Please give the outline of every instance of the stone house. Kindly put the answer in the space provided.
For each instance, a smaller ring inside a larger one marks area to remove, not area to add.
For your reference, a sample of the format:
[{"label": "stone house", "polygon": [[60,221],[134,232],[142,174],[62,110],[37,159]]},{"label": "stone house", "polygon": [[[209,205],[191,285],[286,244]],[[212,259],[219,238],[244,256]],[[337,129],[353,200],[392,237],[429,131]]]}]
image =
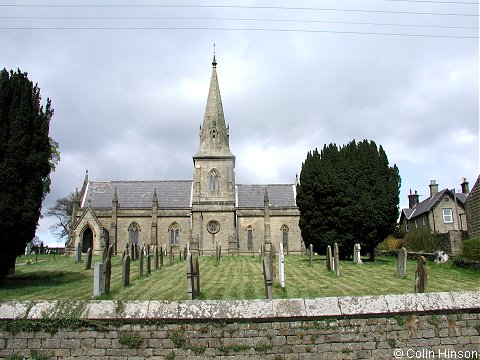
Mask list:
[{"label": "stone house", "polygon": [[480,176],[478,176],[476,181],[466,202],[466,212],[468,227],[468,233],[469,237],[476,237],[480,236]]},{"label": "stone house", "polygon": [[197,152],[193,157],[193,180],[164,181],[160,180],[144,181],[91,181],[87,170],[81,192],[76,191],[73,206],[73,219],[67,246],[72,251],[79,242],[85,253],[90,246],[98,254],[107,243],[114,245],[115,253],[122,253],[127,244],[134,243],[183,248],[188,242],[191,249],[198,250],[200,254],[214,254],[216,244],[221,243],[226,252],[234,254],[251,254],[258,251],[262,243],[268,249],[272,242],[277,245],[281,242],[289,253],[300,253],[304,247],[298,224],[300,215],[296,202],[295,184],[235,184],[235,157],[229,149],[229,128],[225,122],[216,69],[217,64],[214,56],[209,90],[203,122],[200,128],[200,144]]}]

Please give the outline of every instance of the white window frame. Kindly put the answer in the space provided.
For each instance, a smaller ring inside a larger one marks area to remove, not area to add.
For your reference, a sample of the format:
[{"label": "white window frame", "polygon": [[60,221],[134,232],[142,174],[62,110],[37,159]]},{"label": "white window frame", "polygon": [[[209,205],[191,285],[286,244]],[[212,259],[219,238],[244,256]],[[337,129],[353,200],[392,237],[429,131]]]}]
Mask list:
[{"label": "white window frame", "polygon": [[[442,208],[443,222],[446,223],[453,223],[453,210],[450,208],[444,208],[443,210]],[[448,213],[449,211],[449,215]],[[448,219],[449,217],[449,221]]]}]

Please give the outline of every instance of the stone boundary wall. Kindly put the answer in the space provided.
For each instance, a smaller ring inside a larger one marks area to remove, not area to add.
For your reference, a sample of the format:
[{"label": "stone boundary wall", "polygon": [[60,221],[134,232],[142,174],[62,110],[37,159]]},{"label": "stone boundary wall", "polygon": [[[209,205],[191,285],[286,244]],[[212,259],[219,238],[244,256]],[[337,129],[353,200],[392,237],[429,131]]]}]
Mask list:
[{"label": "stone boundary wall", "polygon": [[213,357],[247,359],[324,359],[467,358],[480,359],[480,291],[471,292],[437,293],[305,299],[213,301],[186,301],[178,302],[156,301],[48,301],[0,302],[0,358],[11,359],[25,358],[78,359],[205,359]]}]

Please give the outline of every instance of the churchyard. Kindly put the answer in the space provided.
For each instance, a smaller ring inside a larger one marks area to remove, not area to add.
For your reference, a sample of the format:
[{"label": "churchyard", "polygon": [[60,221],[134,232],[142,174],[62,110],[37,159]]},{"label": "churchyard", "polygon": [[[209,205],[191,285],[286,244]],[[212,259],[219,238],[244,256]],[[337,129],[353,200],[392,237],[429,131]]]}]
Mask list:
[{"label": "churchyard", "polygon": [[[311,261],[309,256],[285,255],[285,288],[280,287],[278,276],[278,262],[276,258],[274,269],[275,277],[272,281],[272,295],[274,299],[289,298],[309,298],[335,296],[353,296],[414,293],[414,279],[417,261],[407,260],[406,277],[398,277],[397,272],[397,259],[393,257],[378,257],[375,262],[364,261],[357,265],[350,261],[339,261],[340,267],[337,275],[335,271],[327,271],[326,256],[313,255]],[[17,259],[16,279],[6,279],[0,288],[0,298],[6,300],[93,299],[94,264],[102,261],[102,256],[93,256],[91,268],[86,270],[86,257],[84,253],[80,261],[76,261],[75,257],[55,256],[51,255],[23,256]],[[140,259],[131,261],[129,286],[124,287],[122,283],[122,256],[112,256],[111,267],[110,293],[100,295],[98,299],[137,300],[187,300],[187,274],[186,261],[177,254],[171,265],[168,256],[163,258],[163,265],[156,271],[153,259],[149,274],[145,258],[143,266],[143,276],[139,274]],[[220,262],[213,256],[199,256],[200,291],[196,299],[265,299],[265,290],[261,257],[257,256],[222,256]],[[462,291],[478,291],[480,287],[480,275],[478,271],[454,267],[450,263],[439,264],[429,261],[427,265],[428,281],[427,292]]]}]

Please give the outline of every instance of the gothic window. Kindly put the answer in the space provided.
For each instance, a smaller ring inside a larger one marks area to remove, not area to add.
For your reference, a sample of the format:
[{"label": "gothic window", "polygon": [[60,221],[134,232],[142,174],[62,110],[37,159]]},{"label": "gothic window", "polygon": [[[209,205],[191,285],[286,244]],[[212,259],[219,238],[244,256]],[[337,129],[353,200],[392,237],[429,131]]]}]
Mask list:
[{"label": "gothic window", "polygon": [[288,230],[289,232],[288,226],[284,224],[281,228],[282,234],[282,239],[283,247],[286,251],[288,248]]},{"label": "gothic window", "polygon": [[170,225],[169,230],[170,245],[174,246],[178,246],[180,241],[180,228],[178,224],[178,223],[175,222]]},{"label": "gothic window", "polygon": [[131,223],[128,229],[129,235],[129,243],[134,244],[138,244],[138,234],[140,230],[140,229],[139,225],[135,222]]},{"label": "gothic window", "polygon": [[253,230],[252,226],[248,226],[247,229],[247,249],[249,250],[253,250]]},{"label": "gothic window", "polygon": [[219,189],[219,183],[218,185],[219,179],[219,174],[217,170],[216,169],[212,169],[209,173],[209,188],[210,192],[217,192]]}]

